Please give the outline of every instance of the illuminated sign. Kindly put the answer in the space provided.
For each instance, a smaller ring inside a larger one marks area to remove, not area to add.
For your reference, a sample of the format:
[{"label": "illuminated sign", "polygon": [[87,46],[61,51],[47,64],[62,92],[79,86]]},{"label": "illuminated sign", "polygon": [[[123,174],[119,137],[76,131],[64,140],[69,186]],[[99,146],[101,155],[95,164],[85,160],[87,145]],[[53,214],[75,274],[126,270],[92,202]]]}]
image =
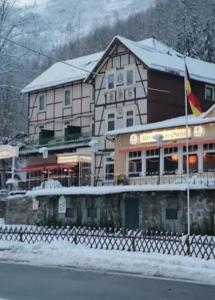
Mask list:
[{"label": "illuminated sign", "polygon": [[77,163],[82,162],[91,163],[92,159],[91,156],[84,155],[78,154],[61,154],[63,155],[58,155],[57,158],[57,163],[60,164]]},{"label": "illuminated sign", "polygon": [[205,136],[205,128],[204,127],[199,125],[200,126],[195,126],[194,128],[193,135],[194,133],[194,137],[201,137]]},{"label": "illuminated sign", "polygon": [[180,139],[185,139],[186,137],[190,138],[192,135],[191,128],[187,128],[189,129],[187,131],[186,128],[177,128],[173,129],[169,129],[157,131],[147,132],[142,133],[138,134],[132,134],[130,137],[130,144],[133,145],[156,142],[155,137],[155,136],[162,135],[163,138],[161,139],[164,141],[172,141]]},{"label": "illuminated sign", "polygon": [[0,159],[6,159],[16,157],[18,157],[19,153],[19,148],[14,146],[7,145],[4,145],[0,146]]}]

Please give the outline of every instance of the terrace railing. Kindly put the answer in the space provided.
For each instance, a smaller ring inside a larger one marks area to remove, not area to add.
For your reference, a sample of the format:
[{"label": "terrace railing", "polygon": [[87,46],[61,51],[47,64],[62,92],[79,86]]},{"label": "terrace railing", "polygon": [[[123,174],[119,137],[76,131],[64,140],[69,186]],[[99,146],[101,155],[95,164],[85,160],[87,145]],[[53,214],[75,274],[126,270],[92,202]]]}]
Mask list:
[{"label": "terrace railing", "polygon": [[70,227],[44,227],[30,226],[22,227],[2,226],[0,229],[0,240],[9,241],[16,241],[30,243],[51,243],[54,241],[66,241],[76,245],[80,244],[91,248],[111,250],[127,251],[178,255],[197,257],[207,259],[215,259],[215,236],[194,236],[196,235],[189,236],[181,234],[166,233],[140,230],[130,230],[107,228]]},{"label": "terrace railing", "polygon": [[33,139],[26,141],[22,150],[36,149],[44,146],[47,147],[59,146],[63,145],[72,144],[79,144],[86,143],[90,142],[91,139],[89,134],[75,134],[65,137],[56,137],[44,139],[43,137],[42,141]]}]

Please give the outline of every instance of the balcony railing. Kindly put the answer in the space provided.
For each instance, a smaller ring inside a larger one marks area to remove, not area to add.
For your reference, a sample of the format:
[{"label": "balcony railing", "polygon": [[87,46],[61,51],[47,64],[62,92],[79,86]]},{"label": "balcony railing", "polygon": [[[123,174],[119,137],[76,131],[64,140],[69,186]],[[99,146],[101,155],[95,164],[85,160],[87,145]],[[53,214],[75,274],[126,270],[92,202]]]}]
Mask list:
[{"label": "balcony railing", "polygon": [[[95,177],[94,180],[96,186],[100,186],[133,185],[159,185],[159,184],[163,185],[176,184],[174,185],[181,184],[186,184],[186,175],[166,175],[160,177],[160,183],[158,183],[158,176],[151,176],[136,178],[126,178],[125,181],[111,180],[107,181],[104,177]],[[78,177],[79,176],[59,175],[60,176],[54,175],[49,175],[48,179],[56,180],[61,183],[63,187],[82,186],[90,186],[92,177],[90,175],[86,176],[82,176]],[[206,173],[202,173],[190,174],[189,179],[189,185],[194,185],[215,186],[215,172],[210,172]],[[28,190],[32,189],[33,187],[40,186],[44,180],[42,176],[40,177],[30,178],[23,181],[19,180],[19,186],[21,189]]]},{"label": "balcony railing", "polygon": [[25,142],[24,147],[25,150],[35,149],[36,148],[37,149],[41,147],[54,147],[72,144],[83,144],[87,143],[91,140],[89,132],[88,134],[76,134],[64,137],[58,137],[48,138],[40,140],[31,139]]},{"label": "balcony railing", "polygon": [[[136,178],[129,178],[128,181],[130,185],[151,185],[166,184],[164,185],[173,184],[185,184],[187,181],[187,176],[186,174],[183,174],[179,175],[163,175],[159,177],[158,175],[152,176],[148,176]],[[215,172],[207,172],[203,173],[197,173],[189,174],[189,184],[192,185],[198,185],[215,186]]]}]

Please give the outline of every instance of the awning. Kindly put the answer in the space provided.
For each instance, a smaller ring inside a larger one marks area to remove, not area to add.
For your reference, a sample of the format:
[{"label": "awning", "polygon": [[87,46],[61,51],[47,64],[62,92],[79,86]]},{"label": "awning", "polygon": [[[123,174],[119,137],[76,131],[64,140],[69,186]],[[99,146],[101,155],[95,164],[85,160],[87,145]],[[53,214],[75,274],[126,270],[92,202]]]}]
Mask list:
[{"label": "awning", "polygon": [[44,170],[44,167],[47,170],[61,169],[70,168],[74,166],[74,164],[62,164],[51,163],[47,164],[41,164],[29,165],[20,169],[16,170],[16,172],[29,172],[40,171]]},{"label": "awning", "polygon": [[81,162],[86,163],[91,163],[92,159],[92,156],[88,154],[76,152],[75,153],[71,153],[59,154],[57,156],[57,160],[58,164],[62,164],[79,163]]}]

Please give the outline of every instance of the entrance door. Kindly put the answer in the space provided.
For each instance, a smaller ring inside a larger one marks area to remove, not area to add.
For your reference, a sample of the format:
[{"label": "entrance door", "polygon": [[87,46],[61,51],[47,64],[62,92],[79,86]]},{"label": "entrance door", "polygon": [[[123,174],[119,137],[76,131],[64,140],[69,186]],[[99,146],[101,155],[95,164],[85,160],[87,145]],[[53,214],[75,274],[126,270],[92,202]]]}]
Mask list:
[{"label": "entrance door", "polygon": [[128,229],[138,229],[139,227],[139,202],[138,198],[133,197],[129,197],[125,199],[125,228]]}]

